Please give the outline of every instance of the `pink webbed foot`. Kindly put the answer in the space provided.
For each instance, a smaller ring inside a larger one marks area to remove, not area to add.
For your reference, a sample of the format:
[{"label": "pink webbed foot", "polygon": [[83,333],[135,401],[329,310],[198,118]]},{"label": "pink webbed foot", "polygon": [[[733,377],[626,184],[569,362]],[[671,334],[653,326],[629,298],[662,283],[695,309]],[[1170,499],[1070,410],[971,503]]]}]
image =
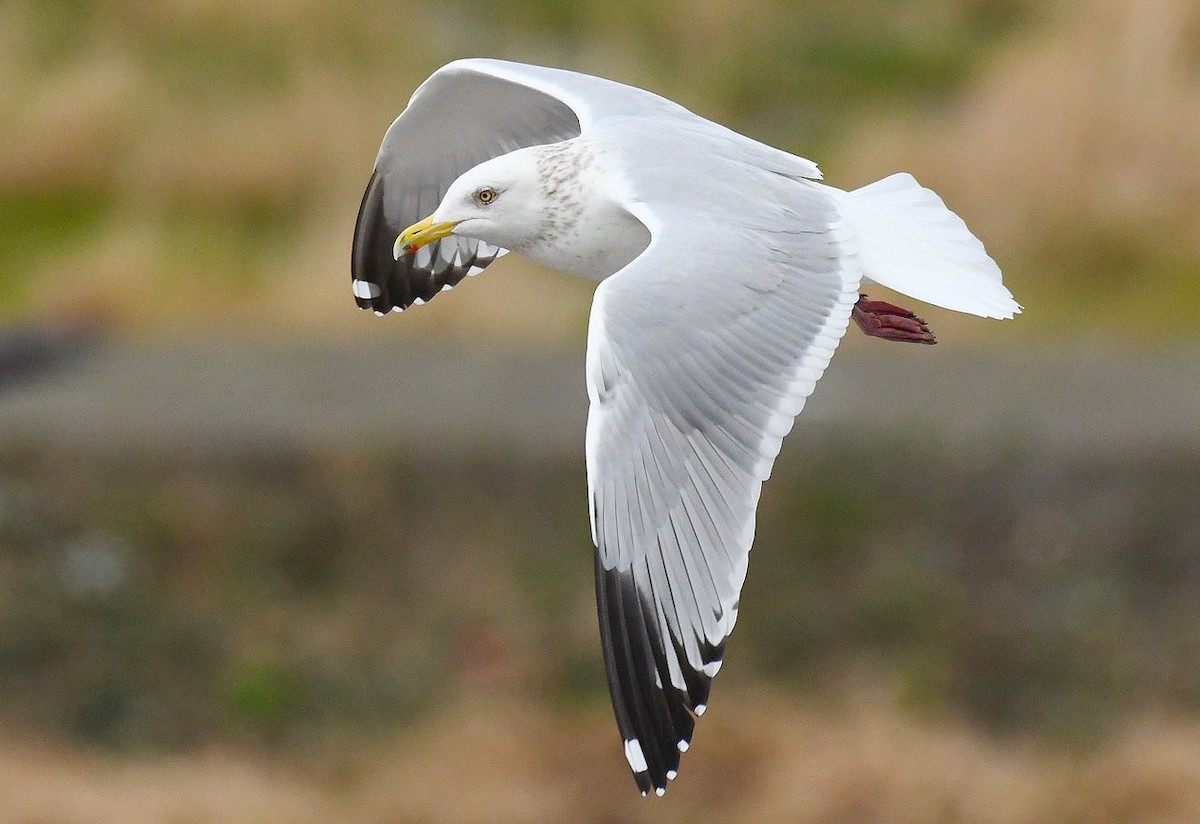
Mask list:
[{"label": "pink webbed foot", "polygon": [[886,302],[868,300],[866,294],[862,294],[852,310],[852,317],[865,334],[887,340],[928,344],[935,344],[936,340],[923,319],[917,316],[913,312]]}]

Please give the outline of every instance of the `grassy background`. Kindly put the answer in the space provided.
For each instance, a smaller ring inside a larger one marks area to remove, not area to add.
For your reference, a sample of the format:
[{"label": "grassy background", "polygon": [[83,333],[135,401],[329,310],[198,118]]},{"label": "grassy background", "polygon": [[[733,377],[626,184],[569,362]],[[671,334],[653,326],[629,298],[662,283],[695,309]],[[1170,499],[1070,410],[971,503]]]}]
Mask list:
[{"label": "grassy background", "polygon": [[[597,655],[580,462],[479,455],[451,462],[390,456],[358,461],[280,454],[211,458],[103,458],[81,466],[69,456],[7,454],[5,542],[14,559],[0,620],[0,683],[11,724],[43,728],[104,747],[173,747],[228,738],[299,747],[343,733],[401,726],[467,685],[499,685],[565,709],[604,704],[604,678]],[[1033,734],[1064,746],[1094,746],[1133,710],[1200,710],[1199,628],[1193,619],[1200,594],[1199,515],[1189,498],[1173,491],[1200,486],[1194,455],[1082,462],[1048,470],[1037,450],[1019,448],[968,467],[937,446],[875,441],[868,446],[807,444],[781,464],[766,495],[735,648],[731,690],[760,681],[832,694],[858,683],[888,694],[888,703],[927,718],[957,718],[997,735]],[[922,465],[926,482],[898,484],[875,469],[880,455]]]},{"label": "grassy background", "polygon": [[[6,452],[2,478],[4,564],[0,624],[0,812],[10,821],[580,821],[700,820],[893,822],[1190,821],[1200,810],[1200,683],[1195,615],[1200,592],[1199,520],[1190,493],[1200,482],[1195,453],[1048,462],[1043,450],[1012,444],[981,462],[943,444],[833,438],[792,448],[766,492],[737,638],[682,775],[663,806],[640,805],[616,748],[597,648],[580,462],[480,453],[447,460],[312,454],[121,455],[90,458],[38,448]],[[904,484],[879,470],[880,460],[920,462],[922,473]]]},{"label": "grassy background", "polygon": [[[1019,296],[1034,309],[1024,321],[1025,333],[1120,335],[1145,343],[1193,335],[1188,321],[1200,284],[1200,93],[1197,4],[1164,0],[1135,6],[1104,0],[1048,4],[1016,0],[935,0],[864,4],[630,0],[597,6],[562,2],[375,3],[190,1],[13,3],[0,10],[0,124],[9,140],[0,162],[0,307],[11,317],[98,316],[125,328],[161,331],[229,323],[293,334],[358,329],[345,289],[348,244],[359,197],[382,133],[422,77],[453,56],[485,54],[570,66],[645,85],[767,142],[816,158],[832,183],[853,187],[900,168],[910,169],[959,209],[1000,260]],[[451,313],[434,309],[396,334],[494,334],[507,340],[575,338],[584,322],[578,294],[513,261],[505,266],[506,290],[473,285]]]},{"label": "grassy background", "polygon": [[[440,458],[401,443],[334,450],[88,450],[18,437],[0,445],[0,819],[18,822],[269,822],[757,820],[832,822],[1116,822],[1200,820],[1200,554],[1195,443],[1165,441],[1162,450],[1047,451],[1019,439],[947,444],[903,429],[868,445],[849,432],[791,446],[766,491],[736,640],[683,773],[664,803],[640,805],[617,749],[597,650],[582,459],[462,449]],[[390,2],[159,0],[144,3],[10,0],[0,13],[0,317],[7,326],[82,322],[146,344],[205,334],[283,348],[336,342],[396,349],[427,341],[579,359],[591,286],[508,258],[465,288],[397,321],[356,312],[348,290],[349,243],[360,196],[382,133],[426,74],[455,56],[490,55],[588,70],[651,88],[757,138],[818,160],[831,184],[852,187],[904,168],[941,193],[988,245],[1027,312],[1014,324],[931,315],[944,345],[992,347],[999,357],[1034,364],[1040,346],[1143,353],[1194,346],[1200,275],[1200,3],[1178,0],[811,2],[708,0]],[[887,466],[921,468],[899,482]]]}]

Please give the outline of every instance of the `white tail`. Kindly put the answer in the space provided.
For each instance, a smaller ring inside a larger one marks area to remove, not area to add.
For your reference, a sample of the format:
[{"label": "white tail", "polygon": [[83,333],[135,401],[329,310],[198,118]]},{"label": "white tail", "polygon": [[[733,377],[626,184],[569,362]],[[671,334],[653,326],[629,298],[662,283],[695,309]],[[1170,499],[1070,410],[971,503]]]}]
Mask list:
[{"label": "white tail", "polygon": [[908,173],[898,173],[851,192],[830,188],[840,204],[843,215],[860,239],[860,257],[865,277],[899,293],[944,308],[992,318],[1010,318],[1022,310],[1003,283],[1000,270],[962,220],[948,208],[936,193],[923,187]]}]

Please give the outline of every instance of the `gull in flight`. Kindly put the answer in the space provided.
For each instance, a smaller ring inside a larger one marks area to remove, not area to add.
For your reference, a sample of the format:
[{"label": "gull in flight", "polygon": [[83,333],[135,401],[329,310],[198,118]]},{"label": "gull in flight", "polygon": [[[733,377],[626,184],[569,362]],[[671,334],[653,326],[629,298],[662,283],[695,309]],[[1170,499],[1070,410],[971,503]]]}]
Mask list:
[{"label": "gull in flight", "polygon": [[641,792],[663,794],[690,743],[736,618],[754,532],[756,503],[782,443],[852,320],[867,334],[890,340],[934,343],[926,323],[910,311],[859,293],[871,281],[935,306],[992,318],[1010,318],[1021,311],[982,245],[938,196],[902,172],[851,192],[823,185],[815,163],[747,138],[650,92],[585,74],[489,59],[465,59],[445,65],[423,83],[385,134],[359,213],[352,248],[352,289],[358,305],[381,315],[428,301],[511,250],[555,269],[598,281],[590,314],[585,363],[589,409],[585,445],[600,635],[612,703],[625,755]]}]

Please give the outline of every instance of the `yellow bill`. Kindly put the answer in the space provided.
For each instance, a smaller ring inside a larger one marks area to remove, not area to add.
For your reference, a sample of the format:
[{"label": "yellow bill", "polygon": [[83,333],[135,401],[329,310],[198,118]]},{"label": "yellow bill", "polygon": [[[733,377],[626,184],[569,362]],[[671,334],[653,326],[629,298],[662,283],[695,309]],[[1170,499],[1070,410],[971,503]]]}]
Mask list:
[{"label": "yellow bill", "polygon": [[396,239],[393,250],[394,258],[398,260],[402,254],[414,254],[420,247],[448,236],[452,233],[453,228],[457,225],[457,221],[434,223],[431,216],[406,228]]}]

